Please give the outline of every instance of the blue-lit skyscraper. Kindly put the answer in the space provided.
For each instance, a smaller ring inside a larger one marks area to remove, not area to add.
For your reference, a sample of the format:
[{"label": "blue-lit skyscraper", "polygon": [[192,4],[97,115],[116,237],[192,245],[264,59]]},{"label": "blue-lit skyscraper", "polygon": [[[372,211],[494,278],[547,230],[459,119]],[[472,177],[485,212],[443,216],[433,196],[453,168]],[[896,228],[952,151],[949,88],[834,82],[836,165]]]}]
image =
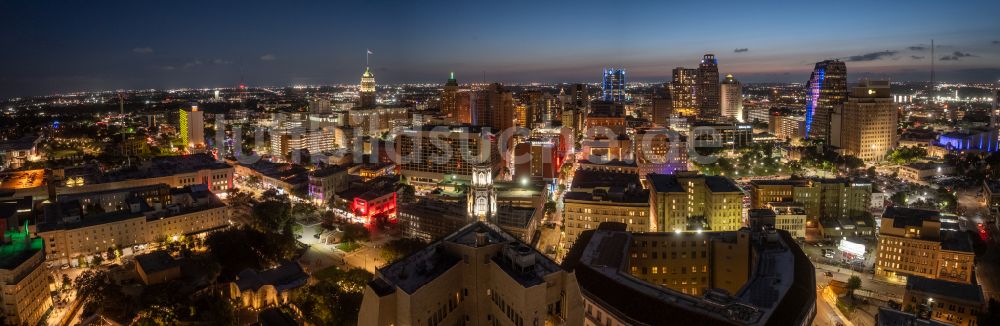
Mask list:
[{"label": "blue-lit skyscraper", "polygon": [[828,140],[830,136],[831,122],[831,117],[834,107],[841,105],[845,102],[847,93],[846,66],[844,62],[837,60],[827,60],[816,63],[807,87],[805,123],[805,136],[810,139]]},{"label": "blue-lit skyscraper", "polygon": [[625,86],[626,84],[625,69],[605,69],[603,74],[602,91],[602,100],[607,102],[624,103],[626,99]]}]

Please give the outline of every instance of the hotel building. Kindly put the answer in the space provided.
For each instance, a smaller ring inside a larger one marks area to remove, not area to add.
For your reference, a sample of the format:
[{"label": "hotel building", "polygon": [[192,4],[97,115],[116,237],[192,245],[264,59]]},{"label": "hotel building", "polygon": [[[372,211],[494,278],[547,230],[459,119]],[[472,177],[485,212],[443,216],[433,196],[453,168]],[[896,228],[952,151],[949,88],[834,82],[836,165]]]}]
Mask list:
[{"label": "hotel building", "polygon": [[943,215],[937,211],[890,207],[883,214],[879,234],[875,275],[895,282],[904,283],[908,277],[916,276],[961,283],[972,283],[975,254],[968,234],[959,230],[957,218]]},{"label": "hotel building", "polygon": [[601,222],[618,222],[628,225],[629,231],[642,232],[651,231],[651,222],[649,214],[649,196],[647,190],[642,189],[640,181],[636,174],[593,170],[578,170],[573,178],[572,190],[564,195],[563,213],[565,232],[564,241],[569,244],[573,243],[578,235],[587,230],[595,229]]},{"label": "hotel building", "polygon": [[652,220],[655,225],[653,230],[662,232],[671,231],[735,231],[743,226],[742,214],[743,192],[732,180],[725,177],[700,175],[695,172],[678,172],[674,174],[649,174],[645,176],[650,186],[649,206],[652,207]]},{"label": "hotel building", "polygon": [[[183,236],[195,235],[228,225],[225,204],[203,186],[193,186],[171,189],[167,184],[156,187],[142,187],[60,196],[57,201],[45,206],[43,220],[38,223],[37,235],[44,240],[46,258],[76,265],[78,257],[87,257],[105,252],[109,248],[123,248],[136,245],[176,239]],[[165,197],[164,190],[170,192]]]}]

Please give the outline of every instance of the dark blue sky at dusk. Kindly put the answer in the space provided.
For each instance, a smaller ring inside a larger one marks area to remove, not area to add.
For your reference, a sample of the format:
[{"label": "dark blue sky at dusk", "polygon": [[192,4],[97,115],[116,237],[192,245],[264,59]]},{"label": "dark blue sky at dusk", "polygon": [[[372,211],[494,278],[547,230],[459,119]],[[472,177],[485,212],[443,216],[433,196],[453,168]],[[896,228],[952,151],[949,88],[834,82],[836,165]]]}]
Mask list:
[{"label": "dark blue sky at dusk", "polygon": [[365,48],[373,50],[372,65],[379,83],[443,82],[453,70],[461,83],[486,80],[511,83],[534,82],[596,82],[603,67],[625,67],[631,80],[667,81],[674,66],[695,67],[704,52],[716,53],[722,74],[731,73],[745,82],[805,82],[814,62],[837,57],[848,62],[849,78],[886,77],[895,80],[928,80],[932,37],[938,46],[934,59],[941,81],[1000,81],[1000,1],[911,1],[895,3],[884,1],[626,1],[324,1],[0,1],[0,97],[129,88],[231,87],[243,79],[250,86],[312,85],[356,82],[364,68]]}]

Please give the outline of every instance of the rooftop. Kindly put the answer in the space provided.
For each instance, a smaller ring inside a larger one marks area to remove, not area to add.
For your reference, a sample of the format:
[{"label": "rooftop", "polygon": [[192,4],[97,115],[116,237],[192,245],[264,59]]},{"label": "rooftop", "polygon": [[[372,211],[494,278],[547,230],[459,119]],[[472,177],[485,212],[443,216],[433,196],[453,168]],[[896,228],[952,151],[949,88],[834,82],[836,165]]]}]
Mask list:
[{"label": "rooftop", "polygon": [[953,282],[935,279],[931,279],[918,276],[909,276],[907,279],[906,291],[916,291],[924,293],[936,298],[946,298],[981,304],[984,303],[982,288],[978,285]]},{"label": "rooftop", "polygon": [[167,251],[160,250],[145,254],[139,255],[135,257],[136,262],[147,274],[165,270],[176,267],[179,267],[179,263],[174,259],[170,255]]},{"label": "rooftop", "polygon": [[350,167],[349,165],[332,165],[310,172],[309,175],[311,177],[322,178],[326,177],[331,176],[338,173],[346,173]]},{"label": "rooftop", "polygon": [[[481,236],[485,237],[485,246],[514,246],[528,248],[528,255],[534,255],[533,269],[517,269],[510,261],[497,254],[490,259],[509,276],[526,287],[544,283],[544,276],[561,270],[558,265],[543,255],[539,254],[519,240],[496,227],[483,222],[474,222],[419,251],[396,261],[378,270],[376,279],[368,284],[378,293],[384,295],[392,293],[396,288],[411,294],[457,265],[462,259],[458,254],[449,250],[449,245],[457,245],[469,247],[477,247],[477,238]],[[493,251],[504,247],[492,247]]]},{"label": "rooftop", "polygon": [[877,322],[877,326],[947,326],[947,324],[932,320],[922,319],[913,314],[887,308],[880,308],[876,316]]},{"label": "rooftop", "polygon": [[309,276],[297,262],[286,262],[275,268],[262,271],[258,271],[251,269],[245,269],[238,274],[238,280],[234,282],[241,291],[248,289],[256,290],[265,285],[272,285],[279,291],[302,286],[307,283]]},{"label": "rooftop", "polygon": [[188,155],[157,157],[137,167],[115,171],[103,171],[93,165],[87,165],[79,167],[65,169],[64,178],[81,177],[86,180],[85,184],[104,183],[138,179],[145,179],[187,173],[191,173],[208,169],[226,169],[232,167],[228,164],[218,161],[208,154],[193,154]]},{"label": "rooftop", "polygon": [[888,218],[893,219],[893,227],[897,228],[916,227],[921,227],[925,220],[936,222],[940,221],[940,212],[932,210],[919,209],[891,206],[886,208],[882,216],[883,219]]},{"label": "rooftop", "polygon": [[45,170],[38,169],[36,170],[31,170],[0,173],[0,189],[22,189],[33,188],[42,186],[45,180]]},{"label": "rooftop", "polygon": [[613,309],[612,313],[632,324],[659,325],[675,324],[752,325],[786,325],[799,323],[812,317],[807,315],[814,311],[801,303],[815,301],[815,287],[814,270],[803,253],[793,243],[787,232],[779,231],[754,242],[752,249],[758,253],[759,259],[747,284],[735,296],[717,292],[708,292],[702,297],[695,297],[640,280],[623,271],[633,235],[625,230],[624,225],[619,223],[602,223],[598,230],[584,231],[564,261],[564,268],[574,271],[585,295]]},{"label": "rooftop", "polygon": [[43,249],[43,239],[39,237],[35,238],[31,238],[27,223],[26,222],[23,228],[16,228],[5,232],[5,239],[10,239],[10,242],[0,246],[0,269],[10,270],[15,268]]},{"label": "rooftop", "polygon": [[11,151],[17,151],[30,150],[39,142],[41,137],[37,135],[26,135],[19,138],[0,141],[0,152]]}]

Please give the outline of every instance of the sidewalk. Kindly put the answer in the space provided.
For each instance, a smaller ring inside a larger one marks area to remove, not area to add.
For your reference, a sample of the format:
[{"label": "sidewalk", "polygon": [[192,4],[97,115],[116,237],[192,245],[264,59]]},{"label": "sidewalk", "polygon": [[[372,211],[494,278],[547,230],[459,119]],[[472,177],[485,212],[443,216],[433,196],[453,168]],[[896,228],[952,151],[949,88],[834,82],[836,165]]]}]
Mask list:
[{"label": "sidewalk", "polygon": [[840,320],[846,326],[854,326],[854,323],[850,321],[850,319],[842,313],[836,304],[836,298],[834,294],[829,287],[825,287],[823,291],[822,300],[831,307],[834,312]]}]

